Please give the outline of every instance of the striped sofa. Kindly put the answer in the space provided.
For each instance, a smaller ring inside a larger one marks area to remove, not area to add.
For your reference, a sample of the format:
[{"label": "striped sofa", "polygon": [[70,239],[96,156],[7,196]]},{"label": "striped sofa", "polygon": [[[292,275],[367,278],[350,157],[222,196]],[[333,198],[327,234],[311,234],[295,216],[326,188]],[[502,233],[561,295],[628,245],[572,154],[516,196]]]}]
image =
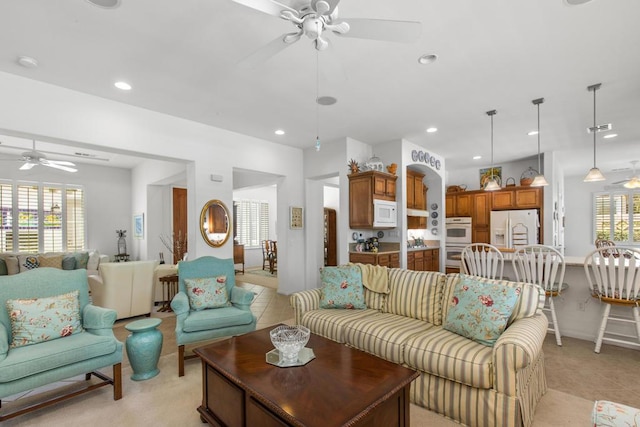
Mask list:
[{"label": "striped sofa", "polygon": [[315,334],[362,350],[382,358],[418,371],[421,375],[412,383],[411,402],[469,426],[531,426],[537,403],[547,389],[542,346],[547,330],[547,320],[541,309],[545,295],[537,285],[521,284],[522,291],[507,327],[492,348],[443,329],[442,324],[447,312],[454,287],[460,279],[460,275],[434,272],[422,272],[392,268],[388,270],[390,292],[386,294],[376,293],[364,288],[366,310],[320,309],[321,288],[292,293],[290,300],[295,313],[295,323],[307,326]]}]

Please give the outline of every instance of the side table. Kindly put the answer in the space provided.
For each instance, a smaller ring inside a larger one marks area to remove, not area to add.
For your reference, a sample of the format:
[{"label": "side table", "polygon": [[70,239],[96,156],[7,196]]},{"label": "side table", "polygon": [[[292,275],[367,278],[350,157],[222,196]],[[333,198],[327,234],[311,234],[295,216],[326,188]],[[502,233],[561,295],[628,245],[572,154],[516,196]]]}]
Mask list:
[{"label": "side table", "polygon": [[161,312],[171,312],[172,310],[170,305],[171,301],[176,294],[178,290],[178,283],[179,279],[178,274],[173,274],[169,275],[163,276],[158,279],[163,285],[163,303],[162,307],[157,311]]},{"label": "side table", "polygon": [[152,378],[160,372],[157,366],[162,346],[163,338],[162,333],[155,328],[161,323],[161,318],[146,318],[129,323],[124,327],[132,333],[127,337],[125,345],[127,354],[134,373],[132,374],[131,379],[136,381],[140,381]]}]

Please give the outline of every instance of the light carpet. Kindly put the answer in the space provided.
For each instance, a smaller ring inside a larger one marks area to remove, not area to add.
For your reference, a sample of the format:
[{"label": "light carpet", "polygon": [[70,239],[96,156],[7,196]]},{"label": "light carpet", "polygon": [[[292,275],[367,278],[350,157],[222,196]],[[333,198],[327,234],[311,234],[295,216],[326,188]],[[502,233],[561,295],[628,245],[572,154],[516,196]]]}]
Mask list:
[{"label": "light carpet", "polygon": [[[202,427],[203,424],[196,409],[201,403],[202,393],[201,362],[196,359],[185,361],[185,377],[177,377],[177,353],[161,356],[159,363],[160,375],[148,380],[137,382],[130,379],[131,367],[123,368],[123,399],[114,402],[111,387],[104,387],[92,392],[75,398],[51,408],[41,410],[4,422],[3,426],[90,426],[94,427],[107,426],[185,426]],[[533,427],[570,426],[589,426],[593,402],[555,390],[549,390],[537,406]],[[411,427],[452,427],[458,424],[439,415],[411,404]],[[3,403],[3,408],[15,407],[15,403]],[[29,398],[23,398],[18,402],[25,402]],[[76,382],[84,382],[81,376]],[[105,373],[111,373],[109,368]]]}]

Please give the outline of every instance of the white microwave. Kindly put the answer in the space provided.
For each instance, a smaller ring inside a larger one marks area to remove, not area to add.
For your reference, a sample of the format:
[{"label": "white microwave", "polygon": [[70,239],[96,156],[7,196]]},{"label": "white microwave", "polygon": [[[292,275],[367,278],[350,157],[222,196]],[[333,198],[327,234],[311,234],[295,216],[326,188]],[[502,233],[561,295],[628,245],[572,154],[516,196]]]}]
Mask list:
[{"label": "white microwave", "polygon": [[395,202],[375,199],[373,201],[374,214],[373,227],[395,228],[397,225],[397,203]]}]

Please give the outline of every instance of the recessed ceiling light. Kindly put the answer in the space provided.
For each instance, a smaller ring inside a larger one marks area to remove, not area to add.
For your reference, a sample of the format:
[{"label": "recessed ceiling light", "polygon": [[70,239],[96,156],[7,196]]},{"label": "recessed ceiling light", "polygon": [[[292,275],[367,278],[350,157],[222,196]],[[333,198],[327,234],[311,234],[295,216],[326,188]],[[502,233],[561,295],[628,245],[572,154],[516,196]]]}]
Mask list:
[{"label": "recessed ceiling light", "polygon": [[279,129],[275,131],[275,134],[278,135],[284,135],[285,133],[285,131],[281,129]]},{"label": "recessed ceiling light", "polygon": [[538,134],[538,131],[536,130],[534,130],[527,133],[528,136],[533,136]]},{"label": "recessed ceiling light", "polygon": [[319,105],[323,105],[326,106],[335,104],[337,101],[337,99],[333,97],[329,96],[322,96],[317,98],[317,102]]},{"label": "recessed ceiling light", "polygon": [[475,156],[474,155],[472,159],[474,160],[478,160],[482,158],[482,156],[478,155]]},{"label": "recessed ceiling light", "polygon": [[132,89],[132,86],[129,84],[123,81],[119,81],[114,84],[115,87],[124,91],[128,91]]},{"label": "recessed ceiling light", "polygon": [[429,133],[434,133],[438,131],[439,130],[435,127],[430,127],[426,129],[426,132]]},{"label": "recessed ceiling light", "polygon": [[618,136],[619,135],[614,133],[612,134],[608,134],[603,136],[603,138],[607,139],[614,138]]},{"label": "recessed ceiling light", "polygon": [[118,7],[120,4],[120,0],[85,0],[89,3],[96,6],[103,8],[110,9]]},{"label": "recessed ceiling light", "polygon": [[38,61],[34,58],[27,56],[19,56],[17,60],[17,63],[22,66],[26,68],[37,68],[38,66]]},{"label": "recessed ceiling light", "polygon": [[419,64],[424,65],[429,64],[435,62],[438,58],[436,54],[427,54],[420,56],[418,59]]}]

